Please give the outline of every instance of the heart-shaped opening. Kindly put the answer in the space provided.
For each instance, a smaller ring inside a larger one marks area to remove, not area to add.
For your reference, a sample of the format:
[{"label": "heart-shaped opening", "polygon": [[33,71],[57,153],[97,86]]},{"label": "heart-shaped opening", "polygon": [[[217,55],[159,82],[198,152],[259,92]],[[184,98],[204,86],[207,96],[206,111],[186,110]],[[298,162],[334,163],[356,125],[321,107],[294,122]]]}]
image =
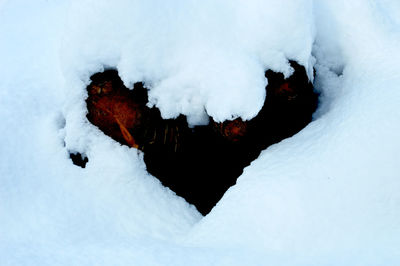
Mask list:
[{"label": "heart-shaped opening", "polygon": [[187,123],[186,117],[182,115],[175,119],[162,119],[160,112],[157,108],[150,108],[146,106],[148,101],[147,90],[142,83],[135,83],[132,91],[125,87],[116,70],[109,70],[95,74],[91,77],[92,83],[87,87],[88,93],[87,104],[88,112],[87,119],[109,136],[120,143],[134,147],[144,152],[144,159],[148,172],[159,179],[166,186],[195,206],[205,216],[221,198],[227,189],[236,183],[237,178],[242,174],[244,168],[257,158],[262,150],[273,144],[293,135],[302,129],[311,121],[313,112],[317,109],[318,96],[307,76],[305,69],[294,61],[289,61],[294,69],[293,75],[287,79],[280,73],[276,73],[270,70],[266,71],[265,75],[268,80],[267,95],[263,108],[256,117],[248,121],[243,121],[239,118],[234,120],[221,123],[214,122],[211,116],[209,125],[190,128]]}]

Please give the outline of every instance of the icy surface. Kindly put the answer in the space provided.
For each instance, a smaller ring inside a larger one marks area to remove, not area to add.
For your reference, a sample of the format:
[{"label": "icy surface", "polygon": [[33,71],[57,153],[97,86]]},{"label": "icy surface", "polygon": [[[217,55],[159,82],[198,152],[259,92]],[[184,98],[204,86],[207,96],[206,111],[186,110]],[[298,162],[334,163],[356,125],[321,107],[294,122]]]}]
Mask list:
[{"label": "icy surface", "polygon": [[[0,265],[400,265],[400,259],[400,112],[398,107],[400,102],[400,6],[397,1],[338,0],[334,1],[133,1],[44,1],[0,0],[0,227]],[[164,117],[174,117],[182,113],[188,115],[191,124],[207,123],[206,113],[219,121],[239,116],[247,120],[257,114],[264,100],[266,80],[263,71],[268,68],[291,75],[288,59],[295,60],[306,66],[311,79],[314,62],[317,73],[315,85],[322,94],[320,107],[313,122],[297,135],[267,149],[246,170],[208,216],[202,218],[195,208],[161,185],[159,181],[146,173],[141,153],[112,141],[85,119],[85,91],[90,75],[105,68],[117,68],[127,86],[143,80],[149,89],[151,103],[160,108]],[[67,152],[79,152],[88,156],[89,160],[85,170],[72,164]]]}]

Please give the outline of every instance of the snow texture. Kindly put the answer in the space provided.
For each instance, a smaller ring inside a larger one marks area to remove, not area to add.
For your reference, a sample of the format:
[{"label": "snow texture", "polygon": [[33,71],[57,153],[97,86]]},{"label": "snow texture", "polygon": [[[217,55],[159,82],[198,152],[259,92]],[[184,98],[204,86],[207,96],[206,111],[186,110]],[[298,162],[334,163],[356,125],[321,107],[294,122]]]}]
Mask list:
[{"label": "snow texture", "polygon": [[[400,111],[398,107],[400,100],[400,4],[395,0],[312,1],[308,0],[195,1],[61,0],[0,0],[0,265],[400,265]],[[150,96],[150,104],[158,107],[166,119],[186,114],[191,125],[207,124],[208,115],[219,121],[239,117],[250,120],[260,110],[265,98],[264,70],[269,69],[291,75],[288,59],[304,64],[313,80],[312,67],[317,69],[314,85],[321,93],[320,105],[313,122],[296,135],[268,148],[248,167],[208,216],[202,217],[195,209],[147,173],[141,152],[121,145],[106,136],[86,120],[85,89],[92,74],[107,68],[117,69],[128,88],[138,81],[144,81]],[[70,163],[69,152],[80,152],[90,159],[84,170]]]}]

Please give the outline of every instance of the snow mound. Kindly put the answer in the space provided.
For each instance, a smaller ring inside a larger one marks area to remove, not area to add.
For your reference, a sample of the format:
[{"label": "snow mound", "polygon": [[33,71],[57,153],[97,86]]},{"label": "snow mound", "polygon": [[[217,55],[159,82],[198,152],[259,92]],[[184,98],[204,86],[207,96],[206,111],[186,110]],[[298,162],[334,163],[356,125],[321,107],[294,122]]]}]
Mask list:
[{"label": "snow mound", "polygon": [[[308,1],[304,0],[288,1],[172,1],[44,1],[0,1],[0,119],[0,264],[5,265],[311,265],[398,265],[400,261],[400,183],[398,167],[400,144],[398,137],[400,122],[399,27],[400,7],[397,1]],[[150,104],[158,107],[165,118],[186,114],[191,125],[206,123],[206,113],[218,121],[239,117],[250,120],[260,109],[265,97],[265,68],[291,75],[288,59],[297,61],[308,69],[310,79],[314,64],[317,71],[315,86],[322,92],[321,104],[313,122],[301,132],[267,149],[246,170],[208,216],[203,218],[195,209],[147,174],[141,154],[108,138],[86,120],[85,91],[90,75],[105,68],[117,68],[128,88],[138,81],[144,81],[150,93]],[[77,152],[87,155],[89,161],[84,169],[72,164],[68,152]]]}]

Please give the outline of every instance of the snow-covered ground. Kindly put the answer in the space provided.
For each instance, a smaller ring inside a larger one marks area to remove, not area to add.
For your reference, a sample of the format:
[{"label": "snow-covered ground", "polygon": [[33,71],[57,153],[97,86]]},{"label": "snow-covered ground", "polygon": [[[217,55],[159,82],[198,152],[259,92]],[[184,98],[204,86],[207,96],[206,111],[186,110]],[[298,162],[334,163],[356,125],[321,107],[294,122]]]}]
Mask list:
[{"label": "snow-covered ground", "polygon": [[[396,0],[325,0],[177,1],[24,0],[0,0],[0,265],[400,265],[400,3]],[[112,141],[86,120],[85,91],[90,75],[105,68],[117,68],[127,86],[143,80],[150,90],[150,103],[160,108],[164,117],[176,117],[179,113],[187,114],[191,125],[207,123],[207,114],[220,121],[234,117],[249,119],[257,114],[264,101],[266,80],[264,76],[265,68],[291,75],[288,59],[296,60],[307,67],[311,79],[313,65],[317,71],[315,86],[322,93],[320,106],[313,122],[296,135],[268,148],[248,168],[208,216],[202,217],[195,209],[147,174],[141,153]],[[90,159],[85,169],[72,165],[69,151],[84,153]]]}]

